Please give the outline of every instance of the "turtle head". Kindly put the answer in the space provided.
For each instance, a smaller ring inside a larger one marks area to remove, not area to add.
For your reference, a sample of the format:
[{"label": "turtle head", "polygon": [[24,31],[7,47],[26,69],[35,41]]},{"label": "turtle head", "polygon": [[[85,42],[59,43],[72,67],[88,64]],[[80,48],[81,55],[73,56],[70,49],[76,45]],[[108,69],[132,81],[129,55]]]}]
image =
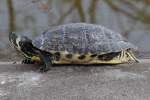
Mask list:
[{"label": "turtle head", "polygon": [[17,48],[18,46],[16,42],[16,41],[18,37],[14,32],[10,32],[9,35],[9,40],[13,46],[13,47]]},{"label": "turtle head", "polygon": [[32,44],[32,40],[27,37],[23,35],[17,35],[16,33],[12,32],[10,32],[9,35],[9,40],[13,46],[14,47],[20,52],[21,52],[27,57],[32,57],[32,55],[36,52],[32,49],[34,48]]},{"label": "turtle head", "polygon": [[27,44],[32,44],[32,42],[28,37],[21,35],[17,35],[16,33],[12,32],[10,32],[9,35],[9,40],[11,43],[17,50],[22,51],[23,47],[24,49]]}]

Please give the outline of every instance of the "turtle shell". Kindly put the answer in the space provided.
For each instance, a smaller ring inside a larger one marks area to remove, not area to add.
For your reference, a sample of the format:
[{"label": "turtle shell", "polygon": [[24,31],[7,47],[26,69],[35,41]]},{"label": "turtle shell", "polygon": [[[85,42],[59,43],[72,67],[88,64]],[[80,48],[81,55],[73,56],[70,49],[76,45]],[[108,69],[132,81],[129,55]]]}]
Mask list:
[{"label": "turtle shell", "polygon": [[75,53],[84,54],[89,52],[94,53],[104,53],[119,52],[122,50],[130,48],[133,49],[137,49],[134,45],[130,43],[124,38],[119,34],[111,30],[99,25],[90,24],[82,23],[70,23],[72,24],[67,24],[54,27],[44,32],[40,35],[35,38],[32,42],[35,47],[39,49],[47,52],[56,51],[60,52],[61,51],[67,51],[70,53]]}]

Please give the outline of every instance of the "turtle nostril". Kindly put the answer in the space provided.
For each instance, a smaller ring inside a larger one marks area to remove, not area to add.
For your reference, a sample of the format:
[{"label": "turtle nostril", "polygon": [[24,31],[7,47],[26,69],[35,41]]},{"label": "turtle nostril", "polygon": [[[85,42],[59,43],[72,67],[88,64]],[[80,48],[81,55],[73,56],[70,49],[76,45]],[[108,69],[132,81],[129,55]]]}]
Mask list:
[{"label": "turtle nostril", "polygon": [[9,34],[9,38],[10,40],[17,37],[15,33],[14,32],[10,32]]},{"label": "turtle nostril", "polygon": [[17,40],[17,35],[13,32],[12,31],[9,35],[9,40],[14,47],[18,47]]}]

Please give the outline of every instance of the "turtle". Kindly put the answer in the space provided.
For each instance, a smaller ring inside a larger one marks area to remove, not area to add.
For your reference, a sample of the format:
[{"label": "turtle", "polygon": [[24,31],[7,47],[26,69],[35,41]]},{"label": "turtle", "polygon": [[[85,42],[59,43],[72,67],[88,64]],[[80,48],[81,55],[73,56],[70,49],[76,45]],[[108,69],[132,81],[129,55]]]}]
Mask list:
[{"label": "turtle", "polygon": [[95,64],[104,65],[102,64],[110,65],[126,63],[130,63],[139,62],[135,55],[134,51],[136,51],[137,47],[131,43],[126,40],[128,39],[125,38],[120,34],[109,29],[104,26],[95,24],[83,23],[68,23],[70,24],[57,25],[59,26],[52,27],[44,32],[33,39],[31,39],[28,37],[24,35],[18,35],[14,32],[10,32],[9,35],[9,40],[14,47],[20,52],[24,55],[24,60],[23,58],[22,63],[27,64],[34,64],[38,62],[44,64],[40,67],[40,71],[45,72],[49,70],[51,66],[55,65],[56,64],[81,64],[86,65]]}]

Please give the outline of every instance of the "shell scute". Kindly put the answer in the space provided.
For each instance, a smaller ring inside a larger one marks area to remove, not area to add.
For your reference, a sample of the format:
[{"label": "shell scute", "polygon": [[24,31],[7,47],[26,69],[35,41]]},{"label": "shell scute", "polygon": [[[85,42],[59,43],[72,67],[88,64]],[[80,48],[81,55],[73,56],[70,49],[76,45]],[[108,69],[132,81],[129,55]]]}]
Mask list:
[{"label": "shell scute", "polygon": [[119,52],[122,50],[130,48],[136,49],[136,47],[132,44],[128,42],[119,34],[111,30],[99,25],[88,24],[82,23],[74,23],[70,24],[62,25],[54,27],[40,35],[36,38],[33,40],[33,44],[35,47],[47,52],[54,51],[66,51],[72,54],[78,53],[81,54],[85,54],[89,52],[96,54],[102,52],[108,53],[115,52]]}]

